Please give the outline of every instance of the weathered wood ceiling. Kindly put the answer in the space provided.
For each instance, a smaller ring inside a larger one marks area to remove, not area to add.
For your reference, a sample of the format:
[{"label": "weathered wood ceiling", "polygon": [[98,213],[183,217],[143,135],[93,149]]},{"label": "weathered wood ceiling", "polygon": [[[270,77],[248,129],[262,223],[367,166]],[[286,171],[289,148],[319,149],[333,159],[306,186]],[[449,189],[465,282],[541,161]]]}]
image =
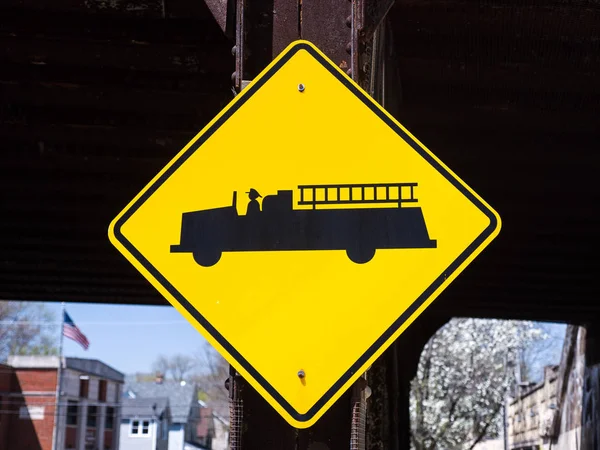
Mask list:
[{"label": "weathered wood ceiling", "polygon": [[230,76],[234,69],[231,47],[203,2],[178,0],[156,1],[7,0],[0,7],[0,186],[2,208],[0,227],[0,299],[22,299],[115,302],[161,302],[154,291],[114,250],[107,240],[107,227],[111,219],[179,149],[231,99]]},{"label": "weathered wood ceiling", "polygon": [[[5,0],[0,7],[0,246],[0,298],[15,299],[143,303],[164,302],[109,244],[105,232],[110,220],[143,185],[231,98],[232,47],[202,1],[174,0],[121,1],[93,0]],[[598,314],[597,259],[593,246],[599,226],[597,173],[600,132],[600,4],[593,1],[524,1],[411,0],[398,2],[389,14],[402,96],[400,120],[502,214],[504,223],[501,236],[436,304],[441,313],[579,320]]]},{"label": "weathered wood ceiling", "polygon": [[600,133],[600,4],[596,1],[566,1],[508,0],[486,1],[399,1],[391,13],[404,98],[400,120],[499,211],[503,219],[503,229],[499,238],[457,281],[451,290],[439,300],[437,307],[452,314],[481,314],[494,316],[544,317],[559,320],[590,319],[599,312],[597,273],[599,266],[593,245],[600,223],[597,175]]}]

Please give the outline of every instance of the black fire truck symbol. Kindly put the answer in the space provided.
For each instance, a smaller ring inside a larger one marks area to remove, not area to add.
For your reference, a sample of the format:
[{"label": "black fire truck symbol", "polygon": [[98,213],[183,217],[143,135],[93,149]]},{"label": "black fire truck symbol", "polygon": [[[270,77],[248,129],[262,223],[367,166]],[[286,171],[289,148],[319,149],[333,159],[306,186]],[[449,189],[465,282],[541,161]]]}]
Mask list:
[{"label": "black fire truck symbol", "polygon": [[[436,240],[430,240],[421,207],[406,207],[405,204],[418,203],[413,193],[418,183],[380,184],[298,185],[300,193],[299,206],[311,206],[313,209],[293,209],[293,190],[279,190],[276,195],[264,196],[261,211],[257,199],[260,195],[254,188],[249,191],[250,202],[247,215],[239,215],[236,206],[237,192],[233,192],[232,206],[183,213],[182,218],[180,244],[171,246],[171,253],[191,253],[198,264],[207,268],[218,262],[223,252],[270,251],[290,251],[345,250],[350,260],[358,264],[367,263],[373,258],[377,249],[437,248]],[[318,209],[326,204],[329,209]],[[376,203],[379,207],[368,207]]]}]

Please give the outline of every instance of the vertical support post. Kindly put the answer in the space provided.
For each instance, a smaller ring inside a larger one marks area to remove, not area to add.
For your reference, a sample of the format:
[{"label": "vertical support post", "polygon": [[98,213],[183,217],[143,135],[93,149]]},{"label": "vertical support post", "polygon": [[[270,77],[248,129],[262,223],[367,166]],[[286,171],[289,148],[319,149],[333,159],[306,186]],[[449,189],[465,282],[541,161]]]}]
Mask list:
[{"label": "vertical support post", "polygon": [[[237,0],[237,10],[234,87],[237,93],[244,88],[244,79],[252,79],[278,54],[293,41],[299,38],[310,40],[350,76],[382,103],[386,73],[385,67],[381,63],[386,36],[385,28],[380,24],[395,0],[337,0],[333,1],[313,0],[266,0],[262,2],[248,2]],[[289,449],[300,450],[317,449],[328,450],[347,448],[349,441],[354,450],[367,449],[366,436],[368,426],[379,431],[386,428],[386,440],[393,446],[368,448],[400,449],[397,427],[407,426],[408,394],[402,400],[398,391],[398,365],[380,357],[383,377],[370,377],[368,373],[348,392],[344,394],[314,426],[306,430],[293,430],[231,367],[229,380],[231,429],[230,440],[231,450],[239,450],[243,448],[269,450]],[[392,396],[394,400],[381,411],[385,417],[369,414],[367,406],[370,391],[367,380],[383,384],[379,386],[384,396]],[[397,417],[397,408],[406,406],[405,416]],[[313,188],[313,209],[316,208],[316,192]],[[404,381],[402,392],[408,392],[408,382]],[[397,348],[393,346],[387,354],[395,354]],[[349,199],[353,201],[353,191],[350,187]],[[365,192],[361,192],[363,200]]]},{"label": "vertical support post", "polygon": [[241,379],[234,367],[230,365],[229,373],[229,377],[226,382],[226,388],[228,389],[229,397],[230,422],[229,445],[230,450],[242,450],[242,433],[243,411],[243,402],[241,398]]},{"label": "vertical support post", "polygon": [[121,413],[120,400],[122,396],[122,384],[116,384],[115,395],[111,401],[114,405],[113,415],[113,427],[112,431],[113,435],[112,442],[112,446],[111,450],[118,450],[117,445],[120,441],[120,434],[121,426],[120,428],[121,418]]},{"label": "vertical support post", "polygon": [[76,449],[85,449],[86,438],[87,430],[87,422],[88,400],[86,399],[80,399],[78,403],[78,418],[76,438],[77,440]]},{"label": "vertical support post", "polygon": [[[106,404],[97,404],[96,431],[96,445],[99,450],[104,450],[105,427],[106,425]],[[154,443],[156,442],[156,424],[157,422],[156,418],[153,418],[153,424],[152,428],[153,434],[152,439]],[[152,448],[156,448],[156,444],[155,446]]]},{"label": "vertical support post", "polygon": [[365,450],[366,442],[366,417],[367,405],[366,403],[369,395],[370,389],[367,384],[366,374],[363,374],[355,384],[352,389],[352,411],[350,437],[350,450]]},{"label": "vertical support post", "polygon": [[57,373],[57,381],[55,397],[54,418],[52,445],[53,450],[58,450],[59,430],[59,420],[61,416],[60,412],[61,406],[62,373],[63,356],[64,330],[65,305],[64,301],[61,305],[60,325],[59,350],[59,355]]},{"label": "vertical support post", "polygon": [[242,89],[242,84],[244,76],[244,69],[245,47],[244,43],[245,29],[245,0],[236,0],[236,26],[234,54],[235,58],[235,71],[233,75],[234,88],[236,93],[239,93]]}]

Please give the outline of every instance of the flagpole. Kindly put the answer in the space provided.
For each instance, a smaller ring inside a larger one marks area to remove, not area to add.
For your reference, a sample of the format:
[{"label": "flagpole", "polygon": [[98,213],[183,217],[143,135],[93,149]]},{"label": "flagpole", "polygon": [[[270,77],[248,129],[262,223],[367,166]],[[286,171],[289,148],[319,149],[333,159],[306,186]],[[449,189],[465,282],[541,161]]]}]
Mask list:
[{"label": "flagpole", "polygon": [[59,351],[59,359],[57,375],[57,382],[55,398],[55,412],[54,416],[53,439],[52,450],[58,450],[57,439],[58,441],[58,423],[60,416],[59,412],[62,381],[62,372],[63,352],[64,330],[65,304],[63,301],[61,304],[60,336]]}]

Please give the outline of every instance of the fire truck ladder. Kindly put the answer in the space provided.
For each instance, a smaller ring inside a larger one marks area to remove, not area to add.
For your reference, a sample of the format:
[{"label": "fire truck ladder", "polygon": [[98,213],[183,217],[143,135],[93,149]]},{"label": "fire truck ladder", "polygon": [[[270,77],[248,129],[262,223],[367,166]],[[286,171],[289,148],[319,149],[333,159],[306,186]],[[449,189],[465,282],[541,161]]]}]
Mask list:
[{"label": "fire truck ladder", "polygon": [[399,208],[404,203],[415,203],[418,201],[414,195],[414,188],[418,186],[418,183],[380,183],[378,184],[350,184],[328,185],[302,185],[298,186],[300,193],[299,205],[310,205],[314,209],[319,205],[362,204],[367,204],[371,203],[384,204],[397,203]]}]

